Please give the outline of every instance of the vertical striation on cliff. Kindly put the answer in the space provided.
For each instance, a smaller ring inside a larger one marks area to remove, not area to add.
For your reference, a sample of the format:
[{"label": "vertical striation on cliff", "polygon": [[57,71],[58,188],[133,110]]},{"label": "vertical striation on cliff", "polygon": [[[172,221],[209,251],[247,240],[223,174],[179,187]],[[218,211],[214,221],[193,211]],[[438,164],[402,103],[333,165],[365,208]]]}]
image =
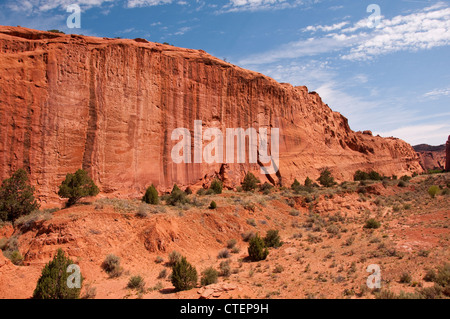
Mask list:
[{"label": "vertical striation on cliff", "polygon": [[221,176],[229,188],[238,185],[247,171],[259,173],[258,164],[174,164],[170,155],[175,142],[171,140],[171,132],[176,128],[188,128],[193,136],[194,120],[201,120],[204,127],[216,127],[223,131],[227,128],[280,128],[280,171],[272,176],[259,175],[261,180],[288,184],[294,179],[317,178],[322,168],[329,167],[338,180],[351,179],[356,169],[374,169],[386,175],[399,175],[422,171],[416,154],[410,145],[398,139],[375,137],[369,132],[355,132],[351,130],[345,117],[329,108],[315,92],[308,92],[307,88],[283,84],[259,73],[243,69],[213,57],[201,50],[184,49],[150,42],[56,34],[21,28],[0,26],[0,177],[4,178],[17,168],[24,167],[30,172],[32,181],[37,187],[41,200],[57,200],[56,190],[66,174],[82,167],[89,172],[103,193],[119,196],[140,196],[149,184],[154,183],[161,190],[169,190],[175,182],[182,186],[206,183],[215,175]]}]

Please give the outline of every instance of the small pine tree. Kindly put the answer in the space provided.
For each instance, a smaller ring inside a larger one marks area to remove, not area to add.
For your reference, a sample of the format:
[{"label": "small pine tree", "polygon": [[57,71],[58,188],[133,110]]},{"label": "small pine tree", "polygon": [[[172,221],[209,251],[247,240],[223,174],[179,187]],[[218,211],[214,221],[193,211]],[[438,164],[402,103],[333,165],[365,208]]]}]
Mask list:
[{"label": "small pine tree", "polygon": [[313,186],[313,180],[311,180],[308,176],[305,180],[304,185],[309,188]]},{"label": "small pine tree", "polygon": [[176,206],[177,204],[181,205],[189,202],[186,192],[182,191],[175,183],[171,192],[171,193],[166,201],[168,205]]},{"label": "small pine tree", "polygon": [[172,267],[172,272],[171,281],[177,291],[189,290],[193,288],[197,285],[197,272],[195,268],[189,263],[187,261],[185,257],[181,257],[181,259],[175,263]]},{"label": "small pine tree", "polygon": [[317,179],[322,186],[326,187],[330,187],[335,185],[336,183],[333,178],[330,171],[327,168],[323,170],[322,171],[319,178]]},{"label": "small pine tree", "polygon": [[59,188],[58,195],[63,198],[68,198],[68,206],[74,205],[78,200],[84,197],[97,195],[99,193],[99,189],[88,175],[86,171],[79,169],[73,174],[67,174],[65,180],[61,184]]},{"label": "small pine tree", "polygon": [[215,201],[211,201],[209,208],[210,209],[216,209],[217,207],[217,205]]},{"label": "small pine tree", "polygon": [[143,201],[148,204],[156,205],[159,204],[159,200],[158,193],[154,185],[152,184],[151,186],[147,188],[145,195],[143,197],[142,201]]},{"label": "small pine tree", "polygon": [[221,181],[215,178],[211,184],[209,189],[213,191],[216,194],[221,194],[222,192],[223,186]]},{"label": "small pine tree", "polygon": [[33,194],[35,189],[31,186],[30,187],[27,172],[23,169],[19,169],[8,179],[3,180],[0,190],[0,220],[6,220],[14,222],[18,217],[29,214],[33,211],[39,208],[39,205],[35,199]]},{"label": "small pine tree", "polygon": [[295,191],[298,191],[301,187],[301,185],[297,179],[295,179],[291,186],[291,189]]},{"label": "small pine tree", "polygon": [[[67,278],[72,274],[67,271],[68,266],[74,264],[74,262],[65,256],[65,254],[62,249],[58,249],[57,253],[53,259],[44,268],[35,288],[33,295],[33,299],[76,299],[80,298],[81,284],[79,288],[68,288]],[[82,283],[82,275],[79,282]]]},{"label": "small pine tree", "polygon": [[278,230],[268,230],[265,239],[264,237],[264,242],[266,247],[272,247],[277,248],[281,246],[282,244],[279,234]]},{"label": "small pine tree", "polygon": [[246,191],[251,191],[255,190],[260,182],[260,180],[254,176],[251,172],[248,172],[244,178],[243,182],[241,184],[243,190]]},{"label": "small pine tree", "polygon": [[259,234],[256,234],[255,236],[250,239],[249,245],[248,249],[249,257],[252,261],[258,261],[266,259],[269,253],[268,249],[265,246],[264,240],[260,237],[259,238]]}]

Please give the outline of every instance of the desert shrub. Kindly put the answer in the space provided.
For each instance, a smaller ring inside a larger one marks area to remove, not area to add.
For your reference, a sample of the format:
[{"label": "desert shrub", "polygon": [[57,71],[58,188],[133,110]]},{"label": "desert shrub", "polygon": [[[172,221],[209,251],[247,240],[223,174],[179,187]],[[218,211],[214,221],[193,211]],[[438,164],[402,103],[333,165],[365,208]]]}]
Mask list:
[{"label": "desert shrub", "polygon": [[129,282],[128,280],[127,288],[132,289],[141,290],[141,291],[143,290],[145,286],[145,282],[143,278],[141,276],[137,275],[138,276],[134,276],[130,277]]},{"label": "desert shrub", "polygon": [[247,218],[247,222],[246,220],[247,224],[248,224],[252,226],[256,226],[256,222],[255,219],[251,218],[249,218],[248,220]]},{"label": "desert shrub", "polygon": [[46,221],[50,219],[51,219],[53,209],[51,210],[35,210],[29,214],[25,215],[23,215],[15,220],[15,226],[23,232],[29,231],[38,225],[38,223]]},{"label": "desert shrub", "polygon": [[108,273],[111,278],[118,277],[122,274],[123,270],[123,269],[120,265],[120,258],[117,256],[113,254],[109,254],[105,259],[102,264],[101,266],[103,270],[107,273]]},{"label": "desert shrub", "polygon": [[[38,281],[35,289],[33,293],[33,299],[78,299],[80,296],[81,286],[80,284],[80,288],[69,288],[67,284],[68,277],[71,275],[67,270],[68,266],[74,264],[74,262],[66,256],[62,249],[58,249],[57,254],[54,256],[53,260],[46,264]],[[80,282],[82,284],[83,279],[81,275]]]},{"label": "desert shrub", "polygon": [[436,272],[432,269],[429,269],[425,275],[423,279],[428,282],[434,282],[436,280],[437,276]]},{"label": "desert shrub", "polygon": [[266,235],[264,239],[264,242],[266,247],[272,247],[277,248],[281,246],[282,244],[279,234],[278,235],[279,231],[277,230],[268,230]]},{"label": "desert shrub", "polygon": [[227,261],[222,261],[219,266],[220,272],[220,276],[226,277],[230,276],[231,272],[231,268],[229,260],[225,260]]},{"label": "desert shrub", "polygon": [[15,250],[6,254],[6,257],[10,259],[13,264],[18,266],[23,264],[23,261],[24,259],[19,250]]},{"label": "desert shrub", "polygon": [[401,276],[400,275],[400,279],[399,282],[402,283],[411,283],[412,279],[412,278],[410,274],[406,272],[403,272]]},{"label": "desert shrub", "polygon": [[230,257],[230,253],[228,249],[223,249],[219,251],[218,256],[219,259],[229,258]]},{"label": "desert shrub", "polygon": [[143,201],[148,204],[155,205],[159,204],[159,200],[158,193],[154,185],[153,184],[149,187],[148,187],[146,191],[144,197],[143,195],[142,201]]},{"label": "desert shrub", "polygon": [[361,181],[368,180],[369,178],[369,174],[366,172],[359,170],[357,170],[354,175],[354,181]]},{"label": "desert shrub", "polygon": [[304,186],[309,188],[313,187],[313,180],[308,177],[305,179]]},{"label": "desert shrub", "polygon": [[404,180],[400,180],[397,185],[399,187],[406,187],[407,185],[407,184]]},{"label": "desert shrub", "polygon": [[381,223],[373,218],[369,219],[368,219],[365,224],[364,228],[372,229],[376,229],[380,227],[381,225]]},{"label": "desert shrub", "polygon": [[292,190],[297,192],[298,191],[301,189],[301,185],[297,179],[296,178],[292,184],[291,183],[291,188]]},{"label": "desert shrub", "polygon": [[10,221],[14,224],[15,220],[24,215],[27,215],[40,207],[34,197],[34,188],[30,186],[27,174],[25,170],[19,169],[8,179],[3,180],[0,190],[0,221]]},{"label": "desert shrub", "polygon": [[171,193],[168,197],[166,201],[166,203],[173,206],[186,204],[189,203],[189,199],[187,198],[187,194],[183,191],[175,184],[172,189]]},{"label": "desert shrub", "polygon": [[258,261],[266,259],[266,258],[269,253],[268,249],[265,246],[264,239],[260,238],[258,234],[256,234],[251,240],[250,238],[248,250],[250,260],[254,261]]},{"label": "desert shrub", "polygon": [[158,275],[157,279],[162,279],[166,278],[167,274],[167,269],[163,268],[165,269],[162,269]]},{"label": "desert shrub", "polygon": [[230,249],[234,248],[237,243],[237,240],[235,239],[231,239],[227,241],[227,248]]},{"label": "desert shrub", "polygon": [[267,182],[264,183],[264,184],[259,187],[261,188],[259,188],[262,193],[267,195],[267,193],[268,195],[273,188],[273,185]]},{"label": "desert shrub", "polygon": [[403,175],[400,179],[405,182],[407,182],[411,180],[411,177],[407,175]]},{"label": "desert shrub", "polygon": [[174,250],[169,255],[168,265],[171,266],[172,266],[177,263],[177,262],[181,260],[182,256],[180,253]]},{"label": "desert shrub", "polygon": [[450,263],[446,263],[446,264],[438,268],[436,279],[433,281],[437,284],[447,289],[448,292],[450,292]]},{"label": "desert shrub", "polygon": [[436,198],[435,197],[440,191],[439,187],[435,185],[434,185],[430,187],[429,186],[428,193],[432,198]]},{"label": "desert shrub", "polygon": [[244,178],[243,182],[241,184],[243,190],[246,191],[251,191],[255,190],[260,182],[260,180],[254,176],[251,172],[248,172]]},{"label": "desert shrub", "polygon": [[209,204],[209,209],[216,209],[217,207],[217,205],[215,201],[211,201],[210,206]]},{"label": "desert shrub", "polygon": [[193,193],[192,189],[188,186],[185,190],[185,193],[188,195],[194,194]]},{"label": "desert shrub", "polygon": [[172,266],[172,270],[171,281],[177,291],[189,290],[195,287],[197,283],[197,271],[192,265],[188,263],[185,257],[180,257],[182,258]]},{"label": "desert shrub", "polygon": [[248,231],[246,232],[241,234],[241,236],[244,242],[249,242],[255,235],[256,234],[252,231]]},{"label": "desert shrub", "polygon": [[319,178],[317,180],[322,186],[327,187],[331,187],[337,184],[331,174],[330,170],[326,168],[327,169],[322,170],[322,171]]},{"label": "desert shrub", "polygon": [[99,189],[88,175],[86,171],[79,169],[73,174],[67,174],[65,179],[59,187],[58,195],[63,198],[68,198],[67,206],[70,206],[74,204],[79,200],[84,197],[97,195],[99,193]]},{"label": "desert shrub", "polygon": [[441,195],[450,195],[450,188],[446,188],[442,190]]},{"label": "desert shrub", "polygon": [[222,193],[223,185],[221,181],[215,178],[211,184],[209,189],[215,194],[220,194]]},{"label": "desert shrub", "polygon": [[372,180],[377,181],[381,181],[383,178],[379,173],[373,170],[371,171],[370,171],[368,175],[369,175],[369,179]]},{"label": "desert shrub", "polygon": [[202,188],[200,188],[197,192],[196,194],[200,196],[206,195],[207,191],[206,189]]},{"label": "desert shrub", "polygon": [[219,272],[212,267],[209,267],[202,272],[201,283],[202,286],[205,286],[217,283],[218,279]]}]

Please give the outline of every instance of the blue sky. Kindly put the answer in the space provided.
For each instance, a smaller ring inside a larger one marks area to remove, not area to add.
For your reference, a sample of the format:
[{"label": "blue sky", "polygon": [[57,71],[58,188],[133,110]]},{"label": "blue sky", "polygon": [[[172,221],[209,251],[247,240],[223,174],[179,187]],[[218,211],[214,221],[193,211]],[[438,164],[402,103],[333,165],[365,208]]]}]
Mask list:
[{"label": "blue sky", "polygon": [[[110,37],[134,38],[139,37],[158,42],[167,42],[177,46],[204,50],[213,55],[245,68],[257,71],[272,77],[280,82],[288,82],[294,85],[307,85],[310,91],[317,91],[330,107],[346,116],[353,130],[371,130],[376,134],[399,137],[412,144],[426,143],[434,145],[445,143],[450,131],[450,1],[402,0],[395,1],[365,0],[221,0],[215,1],[193,0],[28,0],[22,1],[0,0],[0,25],[16,25],[43,30],[59,29],[69,33]],[[67,5],[75,3],[82,8],[80,29],[67,29]],[[366,9],[372,4],[378,5],[380,15],[377,20],[374,11]]]}]

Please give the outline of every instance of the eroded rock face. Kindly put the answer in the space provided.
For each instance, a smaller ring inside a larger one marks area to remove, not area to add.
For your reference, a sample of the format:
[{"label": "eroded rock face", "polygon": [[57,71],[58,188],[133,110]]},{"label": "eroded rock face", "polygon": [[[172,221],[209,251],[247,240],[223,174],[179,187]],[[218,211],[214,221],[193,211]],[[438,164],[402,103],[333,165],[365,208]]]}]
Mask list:
[{"label": "eroded rock face", "polygon": [[446,164],[445,169],[448,171],[450,171],[450,137],[449,135],[448,140],[446,143]]},{"label": "eroded rock face", "polygon": [[424,170],[443,169],[445,168],[446,156],[446,148],[445,144],[437,146],[432,146],[425,144],[419,144],[421,145],[412,146],[417,153],[419,157],[420,164]]},{"label": "eroded rock face", "polygon": [[[21,166],[27,169],[43,204],[58,201],[57,188],[67,173],[83,168],[88,171],[104,195],[120,197],[140,197],[148,185],[152,183],[161,191],[169,190],[176,183],[181,186],[206,184],[216,175],[225,179],[225,185],[231,187],[238,186],[247,170],[258,174],[262,182],[269,180],[289,186],[293,179],[317,178],[321,168],[329,167],[338,180],[351,179],[356,169],[374,169],[386,175],[401,175],[422,171],[416,154],[410,145],[399,139],[375,137],[367,133],[357,133],[351,130],[345,117],[329,108],[316,93],[309,93],[307,88],[281,84],[264,75],[243,69],[215,58],[200,50],[192,50],[143,41],[111,39],[49,33],[22,28],[0,26],[0,178],[5,178]],[[194,120],[202,120],[204,127],[217,127],[223,132],[228,128],[280,128],[280,171],[268,178],[259,174],[258,164],[175,164],[171,158],[171,151],[176,142],[171,140],[171,133],[176,127],[188,128],[193,136]]]}]

